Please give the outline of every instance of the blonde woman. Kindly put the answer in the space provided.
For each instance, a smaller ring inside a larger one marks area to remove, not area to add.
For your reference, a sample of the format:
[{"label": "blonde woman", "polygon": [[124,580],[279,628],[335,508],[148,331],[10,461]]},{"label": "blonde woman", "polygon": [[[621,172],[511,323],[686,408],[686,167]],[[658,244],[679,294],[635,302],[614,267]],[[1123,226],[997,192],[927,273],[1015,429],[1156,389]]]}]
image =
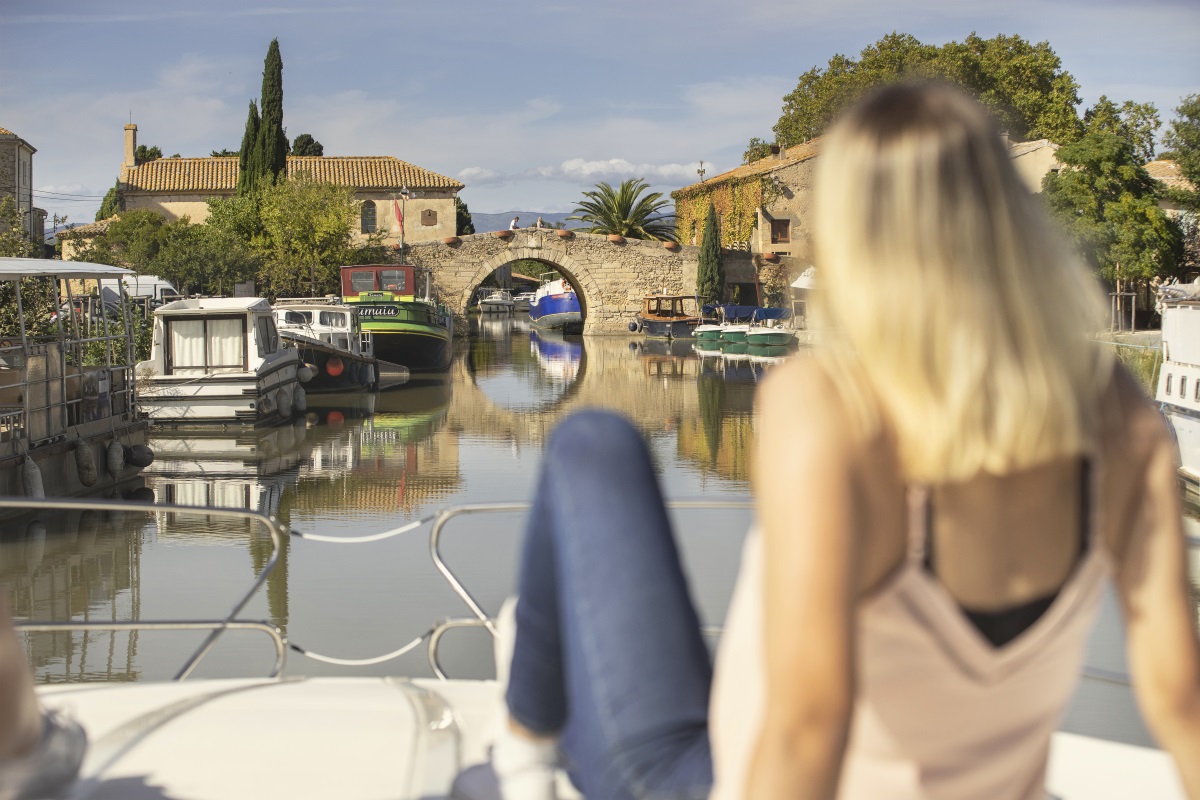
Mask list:
[{"label": "blonde woman", "polygon": [[1106,580],[1115,580],[1125,612],[1135,691],[1152,731],[1174,757],[1190,795],[1200,798],[1200,650],[1189,605],[1174,446],[1153,406],[1086,334],[1099,328],[1100,287],[1050,228],[1045,211],[1020,183],[997,131],[983,109],[951,88],[896,86],[879,91],[851,109],[826,137],[819,159],[814,236],[827,343],[774,372],[761,389],[755,463],[758,527],[750,535],[713,678],[648,458],[635,431],[613,415],[591,411],[566,421],[549,442],[524,550],[507,703],[510,732],[494,746],[493,764],[504,798],[553,798],[552,769],[560,746],[573,779],[589,800],[613,798],[974,798],[1022,800],[1041,797],[1050,736],[1079,678],[1084,646]]}]

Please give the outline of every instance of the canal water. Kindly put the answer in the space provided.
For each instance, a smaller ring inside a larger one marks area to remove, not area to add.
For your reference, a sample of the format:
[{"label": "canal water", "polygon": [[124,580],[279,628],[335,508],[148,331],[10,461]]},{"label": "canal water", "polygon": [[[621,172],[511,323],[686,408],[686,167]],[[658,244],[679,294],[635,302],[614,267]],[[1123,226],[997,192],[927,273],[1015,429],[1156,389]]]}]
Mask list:
[{"label": "canal water", "polygon": [[[457,505],[527,502],[532,494],[544,440],[564,414],[596,405],[625,413],[645,435],[668,499],[747,500],[755,387],[773,365],[769,361],[696,355],[689,344],[619,337],[565,337],[533,332],[519,316],[472,319],[472,337],[460,343],[450,372],[378,394],[310,397],[306,420],[262,432],[205,436],[153,433],[156,461],[130,493],[182,505],[249,508],[276,516],[293,531],[344,540],[385,532]],[[0,523],[0,583],[17,617],[36,620],[220,620],[270,557],[270,539],[258,528],[197,515],[142,515],[89,512]],[[430,554],[430,524],[390,538],[364,543],[332,543],[293,537],[285,543],[275,570],[239,615],[281,627],[290,642],[310,653],[355,661],[390,653],[426,633],[438,620],[470,617],[470,610],[436,568]],[[201,640],[200,632],[32,633],[28,641],[39,681],[169,679]],[[507,511],[458,517],[444,528],[440,549],[452,574],[490,614],[512,590],[522,515]],[[750,514],[740,509],[679,510],[672,515],[702,621],[717,626],[723,620]],[[1089,671],[1065,723],[1067,728],[1129,742],[1149,742],[1127,690],[1121,628],[1115,602],[1108,598],[1088,658]],[[261,676],[271,669],[274,654],[268,639],[252,632],[229,632],[198,668],[196,676]],[[286,669],[288,675],[432,675],[426,640],[397,659],[365,666],[346,667],[292,652]],[[439,647],[440,664],[450,677],[483,677],[492,674],[490,637],[478,627],[447,632]]]}]

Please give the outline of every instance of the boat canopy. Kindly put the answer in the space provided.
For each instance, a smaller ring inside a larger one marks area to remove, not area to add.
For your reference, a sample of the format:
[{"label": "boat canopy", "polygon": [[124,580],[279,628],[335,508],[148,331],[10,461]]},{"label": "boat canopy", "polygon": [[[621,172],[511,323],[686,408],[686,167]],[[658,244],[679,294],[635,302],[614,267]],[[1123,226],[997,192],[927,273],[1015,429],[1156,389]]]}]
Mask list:
[{"label": "boat canopy", "polygon": [[724,319],[728,321],[777,320],[791,318],[790,310],[783,308],[769,308],[747,305],[725,304],[709,304],[702,307],[704,314],[710,315],[719,310],[723,315]]},{"label": "boat canopy", "polygon": [[31,277],[50,277],[59,279],[108,278],[117,278],[136,274],[131,270],[114,266],[82,262],[30,258],[0,257],[0,280],[14,280]]},{"label": "boat canopy", "polygon": [[156,309],[155,314],[159,316],[186,314],[193,315],[202,315],[216,313],[246,313],[250,312],[265,313],[271,313],[272,309],[268,301],[262,298],[193,298],[170,302]]}]

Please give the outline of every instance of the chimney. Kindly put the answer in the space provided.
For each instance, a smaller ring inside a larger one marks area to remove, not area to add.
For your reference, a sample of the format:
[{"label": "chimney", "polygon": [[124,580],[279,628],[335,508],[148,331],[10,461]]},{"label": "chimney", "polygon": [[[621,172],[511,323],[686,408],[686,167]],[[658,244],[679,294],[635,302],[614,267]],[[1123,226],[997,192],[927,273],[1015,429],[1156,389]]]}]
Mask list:
[{"label": "chimney", "polygon": [[783,157],[782,152],[782,148],[777,144],[770,144],[770,154],[780,160]]},{"label": "chimney", "polygon": [[124,128],[125,133],[124,140],[124,167],[129,168],[136,166],[135,156],[137,145],[137,124],[127,124]]}]

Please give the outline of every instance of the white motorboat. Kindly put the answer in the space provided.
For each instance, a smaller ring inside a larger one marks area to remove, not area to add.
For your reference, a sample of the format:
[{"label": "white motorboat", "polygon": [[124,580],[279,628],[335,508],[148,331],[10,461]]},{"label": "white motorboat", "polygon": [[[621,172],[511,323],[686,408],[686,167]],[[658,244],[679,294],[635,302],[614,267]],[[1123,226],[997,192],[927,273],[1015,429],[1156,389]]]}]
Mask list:
[{"label": "white motorboat", "polygon": [[1180,475],[1193,491],[1200,489],[1200,283],[1163,285],[1158,289],[1158,304],[1162,317],[1162,363],[1159,373],[1155,398],[1174,431],[1180,454]]},{"label": "white motorboat", "polygon": [[260,298],[207,298],[180,300],[163,305],[154,312],[154,327],[151,359],[137,364],[137,398],[146,415],[156,424],[180,426],[205,426],[225,424],[267,425],[287,420],[307,405],[301,380],[313,377],[294,348],[283,347],[269,302]]},{"label": "white motorboat", "polygon": [[408,369],[400,365],[388,364],[385,371],[374,357],[373,335],[361,329],[357,307],[318,300],[279,300],[274,308],[275,322],[285,346],[295,348],[314,376],[305,386],[305,392],[345,392],[399,385],[408,379]]},{"label": "white motorboat", "polygon": [[[176,526],[194,541],[205,524],[224,535],[233,529],[262,540],[267,533],[274,548],[256,577],[224,616],[190,622],[98,619],[57,622],[17,621],[23,636],[96,637],[103,631],[137,631],[142,638],[160,631],[209,632],[171,681],[95,682],[58,682],[37,688],[42,704],[75,717],[87,731],[90,749],[71,797],[369,798],[386,797],[404,800],[449,800],[455,779],[463,769],[486,760],[486,747],[501,708],[501,690],[495,680],[446,678],[439,660],[439,643],[446,632],[467,627],[495,632],[495,624],[442,558],[441,534],[451,520],[480,519],[480,525],[492,525],[487,513],[522,511],[521,504],[477,505],[447,510],[377,535],[326,537],[289,530],[275,518],[242,510],[127,503],[33,502],[7,499],[0,506],[49,507],[63,514],[100,513],[108,524],[134,525],[145,536],[174,537]],[[238,617],[280,562],[281,546],[288,535],[337,546],[373,542],[426,529],[433,563],[471,613],[463,618],[443,620],[394,651],[374,658],[346,659],[314,653],[289,642],[275,625]],[[1062,800],[1150,797],[1166,800],[1185,797],[1172,764],[1162,751],[1072,731],[1054,734],[1049,765],[1047,790]],[[267,677],[189,678],[220,638],[232,631],[262,634],[273,648],[275,664]],[[288,650],[325,663],[360,669],[384,663],[424,647],[434,678],[336,676],[297,678],[285,676]],[[748,502],[730,500],[671,504],[676,508],[749,508]],[[1108,688],[1129,684],[1126,675],[1107,671],[1096,677]],[[579,798],[563,777],[560,798]]]},{"label": "white motorboat", "polygon": [[511,292],[504,290],[496,290],[483,297],[479,301],[479,307],[482,313],[511,313],[514,308],[514,301]]},{"label": "white motorboat", "polygon": [[513,296],[513,308],[514,312],[528,312],[535,300],[536,296],[536,292],[522,292]]}]

